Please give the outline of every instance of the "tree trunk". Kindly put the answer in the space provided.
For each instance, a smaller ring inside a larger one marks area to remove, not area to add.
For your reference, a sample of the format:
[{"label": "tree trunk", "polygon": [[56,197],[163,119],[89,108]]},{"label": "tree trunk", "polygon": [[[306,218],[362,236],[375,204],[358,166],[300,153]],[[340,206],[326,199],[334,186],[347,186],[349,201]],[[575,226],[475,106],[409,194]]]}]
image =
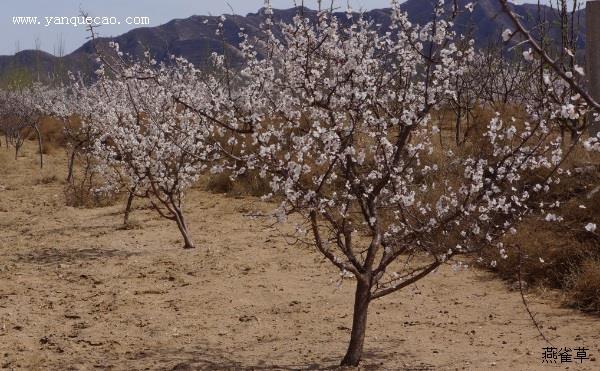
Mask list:
[{"label": "tree trunk", "polygon": [[351,337],[348,349],[345,356],[341,362],[341,366],[350,366],[354,367],[358,366],[362,356],[365,334],[366,332],[368,307],[371,299],[371,282],[370,277],[365,280],[361,278],[357,277],[357,286],[356,288]]},{"label": "tree trunk", "polygon": [[34,127],[34,128],[37,134],[38,140],[38,145],[40,160],[40,168],[43,168],[43,147],[41,134],[36,124]]},{"label": "tree trunk", "polygon": [[129,216],[131,211],[132,203],[133,200],[135,196],[134,197],[134,192],[129,192],[128,198],[125,211],[124,214],[124,225],[127,226],[128,224]]},{"label": "tree trunk", "polygon": [[460,144],[460,138],[462,117],[462,111],[459,107],[458,112],[456,112],[455,129],[455,142],[458,147]]},{"label": "tree trunk", "polygon": [[71,153],[70,152],[68,163],[68,172],[66,180],[67,183],[71,183],[73,179],[73,170],[76,152],[75,148]]},{"label": "tree trunk", "polygon": [[177,205],[173,205],[173,209],[175,210],[175,220],[181,233],[184,240],[184,249],[194,249],[195,246],[190,236],[185,220],[184,216],[181,210]]}]

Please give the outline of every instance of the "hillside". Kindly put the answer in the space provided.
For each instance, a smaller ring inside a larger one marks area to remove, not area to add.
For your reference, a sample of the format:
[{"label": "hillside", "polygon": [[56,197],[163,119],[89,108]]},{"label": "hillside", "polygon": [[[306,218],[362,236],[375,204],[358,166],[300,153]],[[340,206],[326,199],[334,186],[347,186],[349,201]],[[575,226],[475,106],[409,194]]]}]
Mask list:
[{"label": "hillside", "polygon": [[[176,19],[156,27],[138,28],[114,38],[98,38],[99,45],[105,45],[111,40],[119,43],[122,51],[133,56],[139,56],[148,49],[159,62],[166,59],[172,54],[185,57],[197,65],[202,65],[212,52],[223,52],[223,41],[214,33],[219,21],[218,17],[194,15],[185,19]],[[54,76],[64,76],[66,71],[80,72],[87,74],[95,70],[94,47],[92,41],[88,41],[72,53],[60,58],[44,52],[29,50],[20,52],[12,56],[0,56],[0,76],[6,76],[17,71],[29,71],[32,76],[44,79]],[[460,32],[471,35],[475,40],[477,46],[482,47],[499,40],[501,32],[509,26],[509,20],[501,11],[497,0],[480,0],[472,13],[464,12],[459,15],[456,21]],[[225,48],[235,61],[240,40],[239,33],[242,28],[250,35],[257,35],[263,16],[260,10],[256,13],[244,15],[229,15],[224,23]],[[412,22],[423,24],[430,20],[434,0],[409,0],[402,4],[402,8],[407,12]],[[378,9],[366,12],[365,16],[382,26],[380,30],[385,31],[390,22],[391,9]],[[521,16],[526,24],[533,25],[537,17],[537,5],[514,5],[515,12]],[[288,21],[298,12],[298,8],[274,10],[274,19]],[[585,25],[584,12],[580,11],[577,16],[581,25],[580,34],[580,48],[584,46]],[[556,24],[557,16],[549,7],[543,6],[542,10],[547,16],[549,24]],[[305,13],[315,16],[317,11],[304,8]],[[459,0],[462,9],[470,0]],[[344,20],[345,14],[337,13]],[[449,4],[455,0],[446,0]]]}]

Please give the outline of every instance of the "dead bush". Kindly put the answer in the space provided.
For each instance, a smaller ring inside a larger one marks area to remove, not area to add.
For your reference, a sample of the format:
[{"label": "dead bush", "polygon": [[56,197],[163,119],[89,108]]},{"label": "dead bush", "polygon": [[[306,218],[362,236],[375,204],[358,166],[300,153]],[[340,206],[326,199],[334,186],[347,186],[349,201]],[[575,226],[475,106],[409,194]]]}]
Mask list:
[{"label": "dead bush", "polygon": [[48,175],[50,176],[45,176],[38,180],[36,184],[40,184],[45,185],[54,183],[58,181],[58,179],[56,175]]},{"label": "dead bush", "polygon": [[99,192],[93,187],[89,187],[89,185],[75,185],[70,183],[65,186],[64,192],[67,206],[82,208],[88,208],[105,207],[114,205],[119,201],[120,197],[118,193],[108,192]]},{"label": "dead bush", "polygon": [[41,119],[39,126],[40,133],[43,139],[44,145],[47,144],[52,148],[64,147],[65,145],[64,125],[61,121],[51,117],[45,117]]},{"label": "dead bush", "polygon": [[205,189],[210,192],[227,194],[236,196],[240,195],[253,196],[257,197],[265,195],[271,192],[268,181],[260,177],[257,172],[248,172],[250,173],[243,174],[232,180],[228,174],[211,174],[206,181]]},{"label": "dead bush", "polygon": [[[55,153],[57,148],[55,144],[51,142],[44,142],[43,140],[42,145],[42,154],[46,155],[50,155],[54,153]],[[39,149],[35,152],[39,154]]]},{"label": "dead bush", "polygon": [[600,259],[589,259],[584,261],[580,270],[573,272],[569,286],[568,303],[573,306],[581,310],[600,314]]},{"label": "dead bush", "polygon": [[206,184],[205,189],[210,192],[226,194],[232,192],[234,185],[233,181],[228,174],[222,173],[218,174],[213,174],[209,175]]},{"label": "dead bush", "polygon": [[[47,155],[53,154],[57,148],[64,147],[66,143],[64,132],[64,125],[61,121],[51,117],[42,117],[37,127],[41,137],[41,150],[42,154]],[[23,130],[23,134],[26,139],[32,141],[38,141],[37,133],[33,127],[28,127]],[[36,151],[37,155],[40,153],[39,147]]]},{"label": "dead bush", "polygon": [[540,285],[554,288],[567,289],[566,277],[587,258],[590,256],[589,246],[561,234],[561,230],[554,230],[548,226],[543,226],[543,221],[529,220],[520,224],[520,232],[505,239],[507,258],[502,258],[498,252],[495,256],[487,256],[487,261],[496,261],[496,265],[493,269],[500,277],[509,281],[517,281],[520,272],[522,280],[531,285]]},{"label": "dead bush", "polygon": [[65,198],[67,206],[76,207],[88,208],[112,206],[121,198],[118,191],[114,191],[99,190],[101,185],[105,184],[102,174],[97,171],[95,167],[95,160],[89,154],[83,153],[78,156],[75,156],[73,170],[66,182],[64,190]]}]

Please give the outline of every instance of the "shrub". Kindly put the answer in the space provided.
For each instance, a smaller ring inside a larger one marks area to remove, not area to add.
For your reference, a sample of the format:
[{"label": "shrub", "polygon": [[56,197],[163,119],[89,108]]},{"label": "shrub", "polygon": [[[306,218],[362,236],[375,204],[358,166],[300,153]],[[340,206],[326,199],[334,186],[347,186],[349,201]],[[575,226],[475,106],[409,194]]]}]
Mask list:
[{"label": "shrub", "polygon": [[83,184],[75,185],[70,183],[65,186],[64,191],[67,206],[82,208],[91,208],[112,206],[117,203],[120,198],[118,193],[106,192],[101,192],[95,191],[93,187]]},{"label": "shrub", "polygon": [[208,177],[205,188],[208,191],[216,193],[221,193],[225,194],[229,193],[233,190],[234,186],[234,182],[228,174],[224,173],[217,174],[212,174]]},{"label": "shrub", "polygon": [[600,314],[600,259],[596,258],[597,259],[589,259],[583,262],[581,269],[573,273],[569,285],[569,294],[568,303],[577,308],[584,311],[594,312]]},{"label": "shrub", "polygon": [[60,120],[50,117],[45,117],[40,120],[39,129],[43,139],[44,146],[48,145],[52,148],[61,147],[65,147],[64,124]]},{"label": "shrub", "polygon": [[37,184],[40,184],[44,185],[54,183],[58,181],[58,179],[56,175],[47,175],[49,176],[45,176],[38,180]]},{"label": "shrub", "polygon": [[236,196],[241,195],[253,196],[258,197],[270,193],[270,187],[268,181],[265,179],[260,177],[257,172],[253,171],[239,176],[234,180],[231,179],[230,175],[224,173],[211,175],[206,182],[205,189],[210,192],[227,194]]}]

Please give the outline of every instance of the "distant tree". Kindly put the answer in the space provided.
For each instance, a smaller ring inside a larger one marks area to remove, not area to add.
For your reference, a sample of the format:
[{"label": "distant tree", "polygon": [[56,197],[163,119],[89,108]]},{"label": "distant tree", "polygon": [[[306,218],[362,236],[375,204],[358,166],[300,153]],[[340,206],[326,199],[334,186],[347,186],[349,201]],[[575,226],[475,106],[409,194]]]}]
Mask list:
[{"label": "distant tree", "polygon": [[[78,115],[81,125],[77,130],[84,135],[86,149],[96,161],[95,167],[104,177],[106,183],[98,190],[107,191],[114,189],[125,188],[129,194],[125,219],[126,223],[133,197],[147,198],[161,216],[176,222],[184,240],[184,248],[195,248],[183,211],[184,193],[209,166],[211,161],[218,157],[209,142],[210,126],[191,111],[176,103],[169,92],[177,85],[184,84],[186,66],[183,61],[174,68],[158,64],[150,59],[145,63],[137,63],[113,65],[109,75],[102,66],[97,72],[98,81],[89,87],[77,81],[72,88],[72,93],[66,99],[77,103],[68,110],[68,115]],[[114,48],[118,54],[118,44],[113,44]],[[136,80],[132,76],[147,76]]]},{"label": "distant tree", "polygon": [[17,159],[20,150],[33,131],[37,137],[40,162],[40,167],[43,167],[43,162],[42,137],[39,128],[40,123],[45,111],[45,107],[52,94],[52,90],[38,83],[26,86],[22,86],[16,85],[7,90],[0,90],[0,130],[4,132],[7,146],[10,144],[15,148],[15,159]]},{"label": "distant tree", "polygon": [[[576,13],[583,8],[584,1],[578,0],[571,1],[563,0],[555,0],[550,3],[553,7],[551,11],[559,20],[559,31],[560,40],[557,44],[550,41],[549,31],[550,25],[546,18],[547,14],[538,7],[538,22],[534,29],[528,29],[514,12],[508,0],[497,0],[513,25],[503,32],[503,38],[506,43],[519,44],[524,50],[523,57],[534,64],[539,78],[537,86],[541,87],[541,95],[538,100],[545,105],[560,106],[563,114],[559,115],[561,130],[570,132],[572,141],[577,143],[584,132],[585,128],[591,126],[587,119],[591,119],[597,123],[600,122],[600,102],[592,96],[586,87],[585,69],[577,55],[577,49],[580,42],[578,38],[579,20]],[[578,114],[575,108],[583,103],[593,114],[589,116]],[[600,142],[600,137],[592,137],[587,140],[596,143]]]}]

